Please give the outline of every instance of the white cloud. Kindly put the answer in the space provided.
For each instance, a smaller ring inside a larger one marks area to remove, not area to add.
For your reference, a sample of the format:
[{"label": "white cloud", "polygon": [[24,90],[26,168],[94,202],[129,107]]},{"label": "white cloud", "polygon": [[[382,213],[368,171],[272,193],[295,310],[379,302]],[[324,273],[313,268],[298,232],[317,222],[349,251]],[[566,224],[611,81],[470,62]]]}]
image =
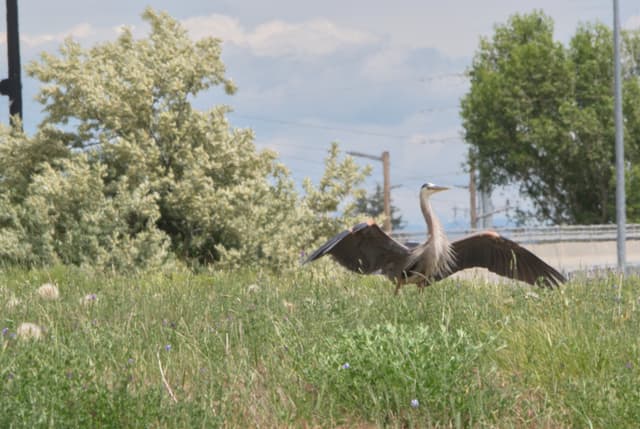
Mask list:
[{"label": "white cloud", "polygon": [[82,23],[77,25],[76,25],[66,31],[57,33],[48,33],[32,35],[25,33],[21,33],[21,42],[25,44],[27,47],[32,48],[37,47],[51,43],[59,43],[69,37],[76,39],[84,39],[94,35],[96,30],[88,23]]},{"label": "white cloud", "polygon": [[280,21],[274,21],[260,25],[255,30],[249,37],[249,43],[258,55],[271,56],[293,55],[298,56],[318,56],[329,55],[342,48],[349,46],[368,44],[375,41],[375,37],[367,33],[347,28],[341,28],[328,20],[320,19],[316,19],[298,24],[290,24]]},{"label": "white cloud", "polygon": [[411,72],[405,63],[408,53],[407,49],[396,46],[391,46],[384,49],[380,50],[373,53],[364,61],[363,65],[362,74],[368,79],[375,81],[392,81],[405,79],[409,77]]},{"label": "white cloud", "polygon": [[237,19],[225,15],[213,14],[214,15],[195,17],[184,20],[183,23],[193,38],[201,38],[205,36],[212,36],[220,38],[224,41],[249,49],[255,56],[270,57],[290,56],[301,57],[314,57],[330,55],[338,51],[349,47],[366,45],[374,42],[378,39],[370,33],[350,28],[339,26],[331,21],[324,19],[314,19],[294,24],[279,20],[274,20],[263,23],[250,30],[245,29]]},{"label": "white cloud", "polygon": [[640,15],[636,15],[628,18],[625,22],[623,26],[626,29],[640,29]]},{"label": "white cloud", "polygon": [[189,18],[182,21],[182,24],[186,27],[190,34],[195,39],[202,39],[200,38],[211,36],[223,39],[225,41],[240,45],[244,43],[246,36],[245,31],[237,19],[228,16],[216,14],[206,16],[198,16]]}]

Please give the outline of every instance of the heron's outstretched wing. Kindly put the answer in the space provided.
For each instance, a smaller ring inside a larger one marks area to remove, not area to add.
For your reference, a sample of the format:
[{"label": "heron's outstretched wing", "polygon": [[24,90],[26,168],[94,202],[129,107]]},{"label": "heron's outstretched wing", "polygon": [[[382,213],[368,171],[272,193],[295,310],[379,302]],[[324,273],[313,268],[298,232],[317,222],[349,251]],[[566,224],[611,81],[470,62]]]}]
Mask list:
[{"label": "heron's outstretched wing", "polygon": [[331,255],[342,265],[350,270],[365,274],[371,273],[381,269],[385,271],[396,264],[400,267],[409,255],[409,249],[386,234],[377,224],[372,222],[361,223],[348,230],[343,231],[330,239],[306,259],[304,263],[313,261],[327,254]]},{"label": "heron's outstretched wing", "polygon": [[464,269],[474,267],[483,267],[497,274],[532,284],[539,284],[551,288],[558,286],[566,281],[565,277],[530,251],[516,243],[492,231],[483,231],[463,238],[451,243],[455,254],[454,263],[451,268],[451,273]]}]

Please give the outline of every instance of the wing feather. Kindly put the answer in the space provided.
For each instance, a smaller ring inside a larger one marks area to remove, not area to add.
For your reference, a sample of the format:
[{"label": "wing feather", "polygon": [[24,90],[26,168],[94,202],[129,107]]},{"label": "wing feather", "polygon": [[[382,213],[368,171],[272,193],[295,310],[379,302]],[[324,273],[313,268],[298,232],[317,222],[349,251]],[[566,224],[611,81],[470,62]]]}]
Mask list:
[{"label": "wing feather", "polygon": [[371,273],[380,270],[387,271],[391,265],[400,264],[409,256],[409,249],[389,236],[374,222],[359,223],[349,230],[343,231],[330,239],[310,255],[303,263],[311,262],[327,254],[331,255],[335,260],[348,269],[354,271],[365,274]]},{"label": "wing feather", "polygon": [[527,249],[493,231],[485,231],[462,238],[451,243],[455,254],[454,263],[449,274],[468,268],[477,267],[483,267],[497,274],[532,284],[539,283],[551,289],[567,281],[563,275]]}]

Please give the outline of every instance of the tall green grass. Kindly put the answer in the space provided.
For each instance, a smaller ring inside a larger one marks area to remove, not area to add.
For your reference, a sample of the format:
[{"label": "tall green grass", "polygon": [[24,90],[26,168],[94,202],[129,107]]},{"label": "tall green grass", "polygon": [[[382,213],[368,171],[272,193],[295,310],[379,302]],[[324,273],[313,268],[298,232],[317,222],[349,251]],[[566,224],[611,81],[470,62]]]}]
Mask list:
[{"label": "tall green grass", "polygon": [[[279,276],[257,271],[194,273],[183,271],[157,272],[126,276],[97,274],[66,267],[32,271],[9,269],[0,272],[0,329],[5,328],[0,339],[0,427],[393,427],[636,427],[640,419],[640,329],[639,316],[640,282],[634,277],[621,283],[615,278],[574,280],[556,292],[507,284],[499,285],[451,280],[431,286],[421,293],[409,286],[396,297],[392,285],[382,278],[348,275],[324,263]],[[44,328],[43,339],[23,339],[16,334],[21,322],[32,322]],[[60,299],[47,302],[35,290],[46,281],[58,284]],[[95,294],[96,300],[80,303],[87,294]]]}]

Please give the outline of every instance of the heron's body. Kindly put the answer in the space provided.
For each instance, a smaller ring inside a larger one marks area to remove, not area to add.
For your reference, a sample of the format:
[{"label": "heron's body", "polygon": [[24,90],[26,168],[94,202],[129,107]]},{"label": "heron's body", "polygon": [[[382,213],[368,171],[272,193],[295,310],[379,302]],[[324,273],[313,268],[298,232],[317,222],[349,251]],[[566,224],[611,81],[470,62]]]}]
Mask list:
[{"label": "heron's body", "polygon": [[420,204],[427,226],[429,237],[427,241],[411,249],[398,242],[385,233],[378,225],[371,221],[359,224],[333,237],[309,256],[305,263],[315,260],[329,253],[342,265],[351,270],[364,274],[380,272],[396,284],[396,294],[405,283],[415,283],[419,286],[425,286],[444,278],[462,269],[474,267],[484,267],[497,274],[533,284],[539,283],[544,286],[553,287],[566,281],[564,276],[525,248],[493,231],[485,231],[473,234],[453,242],[449,241],[438,219],[433,213],[429,199],[432,194],[447,189],[430,184],[424,184],[420,193]]}]

